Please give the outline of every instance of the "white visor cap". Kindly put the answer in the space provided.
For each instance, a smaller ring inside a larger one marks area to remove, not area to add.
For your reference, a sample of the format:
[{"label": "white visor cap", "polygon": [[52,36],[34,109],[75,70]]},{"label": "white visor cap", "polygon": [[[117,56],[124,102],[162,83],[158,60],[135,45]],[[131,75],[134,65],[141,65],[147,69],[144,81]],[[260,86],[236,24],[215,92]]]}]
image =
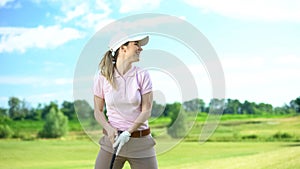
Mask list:
[{"label": "white visor cap", "polygon": [[126,36],[122,38],[115,41],[113,39],[109,45],[109,49],[113,52],[114,52],[121,46],[127,42],[134,41],[138,41],[138,42],[140,46],[144,46],[148,43],[149,39],[149,36],[145,35],[141,35],[137,36]]}]

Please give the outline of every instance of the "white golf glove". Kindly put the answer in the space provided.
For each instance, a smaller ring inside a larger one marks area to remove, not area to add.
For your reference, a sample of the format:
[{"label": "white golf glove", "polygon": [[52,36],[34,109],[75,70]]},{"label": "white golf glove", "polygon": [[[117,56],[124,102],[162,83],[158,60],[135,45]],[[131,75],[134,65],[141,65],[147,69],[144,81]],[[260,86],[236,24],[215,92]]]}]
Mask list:
[{"label": "white golf glove", "polygon": [[122,132],[117,138],[116,136],[116,140],[114,144],[113,145],[114,150],[116,147],[117,149],[116,155],[118,155],[123,145],[129,141],[131,134],[127,131]]}]

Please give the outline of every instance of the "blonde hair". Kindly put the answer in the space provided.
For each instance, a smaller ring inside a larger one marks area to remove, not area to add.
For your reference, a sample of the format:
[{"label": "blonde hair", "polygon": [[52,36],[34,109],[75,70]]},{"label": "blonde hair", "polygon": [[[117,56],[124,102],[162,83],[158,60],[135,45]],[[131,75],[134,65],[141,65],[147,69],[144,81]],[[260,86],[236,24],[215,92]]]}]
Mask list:
[{"label": "blonde hair", "polygon": [[114,70],[116,61],[117,53],[117,51],[113,57],[112,52],[110,50],[106,52],[103,57],[99,64],[99,69],[101,73],[113,87],[114,88],[116,88],[116,86],[114,82]]},{"label": "blonde hair", "polygon": [[[114,80],[114,71],[117,60],[118,55],[119,53],[119,49],[118,49],[114,52],[112,52],[112,50],[107,51],[104,55],[102,59],[99,64],[99,69],[101,73],[107,80],[112,86],[115,90],[117,87]],[[127,42],[124,44],[120,46],[126,46],[130,43],[128,42]]]}]

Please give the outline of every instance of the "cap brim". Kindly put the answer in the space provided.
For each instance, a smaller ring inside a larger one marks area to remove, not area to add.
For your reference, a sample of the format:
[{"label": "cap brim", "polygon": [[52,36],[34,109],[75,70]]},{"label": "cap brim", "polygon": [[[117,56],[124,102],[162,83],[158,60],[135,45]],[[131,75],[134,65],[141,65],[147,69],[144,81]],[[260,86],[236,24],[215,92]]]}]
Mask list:
[{"label": "cap brim", "polygon": [[144,46],[148,43],[149,39],[149,36],[145,35],[142,35],[138,36],[130,37],[126,36],[120,40],[116,42],[110,44],[109,46],[110,50],[115,51],[122,45],[126,43],[127,42],[133,41],[137,41],[138,42],[140,46]]},{"label": "cap brim", "polygon": [[142,36],[138,36],[131,38],[128,39],[129,43],[131,41],[138,41],[138,42],[140,46],[144,46],[148,43],[149,39],[149,36],[144,36],[146,35]]}]

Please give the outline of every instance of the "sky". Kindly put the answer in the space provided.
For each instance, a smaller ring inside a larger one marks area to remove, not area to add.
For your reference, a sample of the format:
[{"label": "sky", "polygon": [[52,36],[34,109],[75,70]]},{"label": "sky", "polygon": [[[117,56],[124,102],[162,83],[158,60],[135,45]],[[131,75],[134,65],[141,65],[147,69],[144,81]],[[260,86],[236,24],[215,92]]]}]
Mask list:
[{"label": "sky", "polygon": [[[110,23],[126,17],[139,14],[150,13],[166,14],[180,18],[191,24],[201,32],[208,40],[216,52],[222,66],[225,78],[226,98],[238,99],[242,102],[246,100],[258,103],[268,103],[274,106],[281,106],[300,96],[300,47],[300,2],[296,0],[246,0],[242,1],[236,0],[219,1],[215,0],[208,1],[200,0],[176,0],[172,1],[156,0],[114,0],[110,1],[100,0],[93,1],[53,0],[0,0],[0,107],[8,107],[8,99],[14,96],[26,101],[34,107],[38,103],[46,104],[53,100],[59,103],[65,100],[73,102],[73,79],[78,59],[84,47],[97,31]],[[180,101],[181,92],[175,79],[168,75],[157,71],[150,71],[157,98],[163,97],[166,102]],[[192,72],[198,88],[199,97],[207,102],[212,98],[211,86],[208,76],[200,63],[194,63],[192,54],[184,57],[178,56]],[[178,44],[175,49],[170,43],[177,43],[163,37],[150,37],[150,42],[144,49],[158,48],[173,53],[181,52],[185,50],[182,44]],[[164,38],[168,43],[164,43]]]}]

